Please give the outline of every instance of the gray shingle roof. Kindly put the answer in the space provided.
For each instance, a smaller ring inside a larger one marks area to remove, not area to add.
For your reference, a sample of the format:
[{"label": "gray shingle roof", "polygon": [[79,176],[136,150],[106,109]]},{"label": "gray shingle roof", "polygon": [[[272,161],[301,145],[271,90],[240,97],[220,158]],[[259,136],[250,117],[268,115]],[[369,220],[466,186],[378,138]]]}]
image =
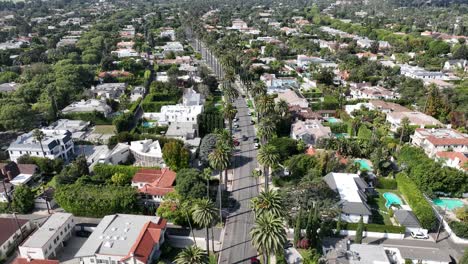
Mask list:
[{"label": "gray shingle roof", "polygon": [[416,228],[421,228],[421,226],[417,218],[412,211],[404,210],[398,210],[394,212],[394,215],[396,219],[402,226]]}]

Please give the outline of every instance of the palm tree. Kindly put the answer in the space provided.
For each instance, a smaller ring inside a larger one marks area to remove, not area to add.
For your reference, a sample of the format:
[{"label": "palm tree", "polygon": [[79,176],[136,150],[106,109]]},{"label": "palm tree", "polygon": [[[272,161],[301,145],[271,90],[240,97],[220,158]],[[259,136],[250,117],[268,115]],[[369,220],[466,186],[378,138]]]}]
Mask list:
[{"label": "palm tree", "polygon": [[208,155],[209,162],[211,167],[214,169],[219,171],[219,177],[220,182],[218,186],[218,196],[220,204],[219,205],[219,211],[220,219],[222,219],[222,207],[221,194],[222,174],[223,170],[227,168],[229,164],[229,156],[226,152],[224,146],[223,148],[222,144],[217,144],[216,148],[213,151],[213,152]]},{"label": "palm tree", "polygon": [[252,97],[255,98],[258,96],[266,94],[267,90],[266,84],[264,82],[260,81],[258,81],[252,86],[250,92]]},{"label": "palm tree", "polygon": [[287,102],[283,99],[281,99],[275,106],[275,112],[282,117],[283,117],[287,114],[289,110],[289,106]]},{"label": "palm tree", "polygon": [[283,199],[281,195],[278,191],[274,190],[265,190],[260,193],[260,195],[251,199],[251,205],[256,217],[258,217],[266,213],[270,213],[277,217],[282,217],[284,214],[284,209],[282,203]]},{"label": "palm tree", "polygon": [[266,118],[268,119],[263,119],[261,123],[259,123],[258,130],[259,135],[260,135],[262,140],[262,144],[267,144],[267,142],[275,133],[276,129],[276,125],[274,121],[270,118]]},{"label": "palm tree", "polygon": [[283,250],[284,243],[286,242],[286,234],[285,229],[282,218],[275,216],[270,213],[266,213],[258,217],[250,233],[252,238],[252,243],[263,256],[263,263],[268,263],[269,257],[270,255],[279,251],[279,250]]},{"label": "palm tree", "polygon": [[232,105],[233,104],[229,102],[224,104],[223,112],[224,118],[228,120],[229,124],[229,133],[231,137],[232,135],[232,123],[237,113],[237,109]]},{"label": "palm tree", "polygon": [[218,139],[217,141],[222,143],[228,146],[232,149],[234,147],[232,137],[230,133],[224,129],[221,129],[217,128],[216,130],[215,128],[214,135],[215,133]]},{"label": "palm tree", "polygon": [[201,249],[196,246],[190,246],[182,251],[177,255],[175,261],[173,261],[177,264],[205,264],[209,263],[209,259],[207,254]]},{"label": "palm tree", "polygon": [[204,179],[206,179],[207,183],[207,199],[210,199],[210,193],[209,191],[210,187],[210,183],[212,172],[213,171],[209,168],[205,168],[203,171],[203,175],[202,173]]},{"label": "palm tree", "polygon": [[280,160],[279,155],[276,148],[272,145],[266,145],[261,148],[260,149],[257,156],[259,163],[264,166],[263,173],[264,171],[265,183],[265,190],[268,190],[269,180],[269,168],[279,163]]},{"label": "palm tree", "polygon": [[232,103],[233,102],[239,97],[239,93],[237,89],[229,82],[225,81],[224,83],[223,81],[223,87],[222,89],[224,94],[227,101]]},{"label": "palm tree", "polygon": [[[192,217],[195,223],[201,226],[206,228],[206,246],[208,254],[209,254],[209,228],[214,222],[216,218],[216,208],[214,204],[208,199],[203,199],[201,200],[195,204],[194,209],[193,207]],[[212,250],[214,251],[214,247]]]},{"label": "palm tree", "polygon": [[269,113],[273,112],[274,108],[274,100],[272,96],[265,94],[261,95],[259,95],[256,99],[256,108],[258,113],[257,114],[257,123],[261,122],[260,121],[260,117],[263,117],[267,114],[265,113]]},{"label": "palm tree", "polygon": [[42,141],[45,137],[45,135],[43,131],[39,129],[35,129],[33,132],[33,138],[38,141],[41,147],[42,153],[44,158],[45,158],[45,154],[44,149],[42,143]]}]

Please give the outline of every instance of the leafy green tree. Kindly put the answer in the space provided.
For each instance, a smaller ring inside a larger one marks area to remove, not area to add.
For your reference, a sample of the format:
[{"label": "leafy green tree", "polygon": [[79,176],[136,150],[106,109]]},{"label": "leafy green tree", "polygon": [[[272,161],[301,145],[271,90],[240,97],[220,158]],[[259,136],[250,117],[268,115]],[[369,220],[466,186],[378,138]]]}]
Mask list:
[{"label": "leafy green tree", "polygon": [[113,184],[121,186],[124,186],[129,184],[131,180],[126,174],[122,173],[114,173],[116,174],[112,175],[111,180]]},{"label": "leafy green tree", "polygon": [[355,243],[361,244],[362,243],[363,235],[364,228],[363,217],[361,216],[359,221],[358,224],[356,231],[355,239]]},{"label": "leafy green tree", "polygon": [[229,126],[230,135],[232,136],[232,128],[233,120],[235,117],[237,113],[237,109],[230,103],[229,102],[224,105],[223,112],[224,118],[228,120]]},{"label": "leafy green tree", "polygon": [[20,185],[15,188],[12,199],[12,208],[16,211],[20,213],[24,214],[28,213],[34,209],[34,199],[35,199],[33,191],[27,186],[25,185]]},{"label": "leafy green tree", "polygon": [[269,141],[269,145],[273,145],[277,149],[280,156],[280,161],[283,161],[282,162],[295,155],[302,153],[305,149],[299,150],[298,147],[298,141],[295,140],[288,137],[278,137],[274,138]]},{"label": "leafy green tree", "polygon": [[[216,208],[214,204],[208,199],[203,199],[195,203],[194,209],[193,207],[192,217],[195,223],[201,226],[206,228],[206,248],[209,255],[209,227],[212,226],[216,218]],[[214,251],[214,247],[212,250]]]},{"label": "leafy green tree", "polygon": [[180,252],[176,257],[174,262],[177,264],[207,264],[209,263],[209,259],[207,254],[201,249],[196,246],[189,246]]},{"label": "leafy green tree", "polygon": [[175,171],[177,171],[181,169],[186,168],[189,166],[190,154],[188,150],[184,147],[182,142],[178,141],[172,141],[165,144],[162,151],[163,153],[163,158],[168,167]]},{"label": "leafy green tree", "polygon": [[177,183],[175,189],[178,192],[183,201],[184,200],[201,198],[205,197],[206,192],[206,188],[205,183],[203,176],[199,170],[190,168],[191,169],[182,169],[177,172],[176,179]]},{"label": "leafy green tree", "polygon": [[218,136],[215,134],[211,133],[206,135],[202,138],[199,150],[199,155],[198,153],[199,158],[202,163],[207,164],[209,163],[208,155],[215,149],[217,141],[218,141]]},{"label": "leafy green tree", "polygon": [[266,213],[257,217],[254,225],[251,230],[250,234],[252,238],[252,243],[263,256],[263,263],[268,263],[270,255],[275,253],[283,249],[284,244],[286,241],[286,233],[282,218],[277,217],[269,213]]}]

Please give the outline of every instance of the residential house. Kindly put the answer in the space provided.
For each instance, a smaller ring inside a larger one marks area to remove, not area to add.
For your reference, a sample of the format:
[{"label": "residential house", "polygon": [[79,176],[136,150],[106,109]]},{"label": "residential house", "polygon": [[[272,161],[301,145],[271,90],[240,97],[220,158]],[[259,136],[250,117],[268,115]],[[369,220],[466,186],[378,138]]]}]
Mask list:
[{"label": "residential house", "polygon": [[291,133],[291,138],[298,140],[302,140],[305,144],[315,145],[320,139],[325,138],[330,138],[332,134],[330,127],[323,126],[319,120],[308,120],[304,121],[297,121],[292,124]]},{"label": "residential house", "polygon": [[118,100],[121,95],[125,92],[127,86],[126,83],[104,83],[96,86],[92,86],[90,90],[94,97],[106,98],[107,99]]},{"label": "residential house", "polygon": [[184,50],[183,45],[179,42],[167,42],[163,47],[163,54],[165,55],[171,52],[176,53],[182,53]]},{"label": "residential house", "polygon": [[323,239],[322,247],[323,255],[326,260],[326,263],[345,264],[387,264],[394,263],[389,258],[383,245],[359,244],[350,243],[349,238],[334,238],[328,237]]},{"label": "residential house", "polygon": [[130,144],[130,150],[133,155],[135,159],[135,165],[139,166],[148,167],[163,167],[165,166],[162,154],[162,150],[160,146],[159,141],[154,141],[151,139],[144,139],[146,140],[132,141]]},{"label": "residential house", "polygon": [[260,78],[260,80],[264,82],[266,84],[267,88],[267,92],[270,94],[275,93],[279,93],[287,91],[293,88],[297,88],[298,87],[298,83],[295,77],[281,77],[277,78],[275,74],[271,74],[265,73]]},{"label": "residential house", "polygon": [[420,67],[407,65],[408,64],[403,64],[405,65],[400,65],[400,73],[405,76],[415,79],[434,79],[447,80],[448,78],[445,74],[441,72],[431,71],[427,71],[424,69]]},{"label": "residential house", "polygon": [[82,264],[109,263],[136,263],[143,264],[156,263],[161,253],[161,247],[165,241],[165,236],[167,221],[161,217],[155,216],[133,215],[123,214],[107,215],[102,220],[86,241],[75,255],[75,259],[79,260]]},{"label": "residential house", "polygon": [[72,235],[75,224],[72,213],[54,213],[19,247],[19,255],[24,258],[39,259],[57,258],[57,252],[64,246],[64,242],[68,240]]},{"label": "residential house", "polygon": [[414,133],[411,137],[411,143],[422,148],[428,156],[433,157],[435,156],[437,152],[453,152],[468,153],[468,135],[464,134],[452,129],[447,128],[431,129],[417,128]]},{"label": "residential house", "polygon": [[12,161],[6,163],[0,163],[0,175],[4,178],[8,179],[9,183],[10,183],[16,186],[23,184],[27,184],[38,171],[38,167],[34,164],[18,164]]},{"label": "residential house", "polygon": [[6,259],[8,253],[12,253],[17,245],[26,237],[22,237],[25,235],[32,229],[31,224],[28,220],[23,219],[7,218],[2,217],[0,220],[0,259]]},{"label": "residential house", "polygon": [[84,138],[85,133],[89,130],[91,123],[88,121],[77,120],[63,119],[59,119],[46,128],[46,129],[53,130],[67,130],[72,133],[72,138],[75,139],[79,140]]},{"label": "residential house", "polygon": [[22,258],[18,257],[11,263],[14,264],[59,264],[59,262],[58,260],[40,259]]},{"label": "residential house", "polygon": [[367,194],[371,188],[368,185],[364,180],[360,178],[358,174],[342,173],[335,173],[333,172],[328,174],[324,178],[325,181],[332,190],[339,194],[341,201],[340,200],[341,210],[341,219],[347,222],[356,223],[359,221],[362,216],[364,224],[369,222],[369,218],[372,214],[369,206],[367,203]]},{"label": "residential house", "polygon": [[0,202],[3,203],[7,203],[11,201],[11,198],[14,190],[14,186],[10,183],[5,180],[7,178],[1,178],[0,181]]},{"label": "residential house", "polygon": [[137,101],[139,98],[143,98],[146,92],[146,88],[142,86],[135,86],[131,92],[130,96],[130,100],[133,102]]},{"label": "residential house", "polygon": [[20,84],[13,82],[9,82],[11,83],[6,83],[0,84],[0,93],[4,92],[7,93],[16,91],[20,86]]},{"label": "residential house", "polygon": [[198,127],[197,123],[191,122],[174,122],[169,125],[167,132],[166,130],[165,136],[169,138],[176,138],[181,140],[185,143],[193,147],[198,147],[200,144],[201,139],[198,136]]},{"label": "residential house", "polygon": [[444,63],[443,70],[448,71],[454,71],[460,69],[458,70],[468,71],[468,60],[460,59],[458,60],[449,60]]},{"label": "residential house", "polygon": [[203,105],[198,105],[186,106],[182,104],[178,104],[176,105],[168,105],[162,106],[159,113],[144,113],[143,118],[157,121],[161,125],[169,125],[173,122],[188,122],[197,123],[197,116],[203,112]]},{"label": "residential house", "polygon": [[337,66],[337,64],[333,62],[330,62],[318,57],[312,57],[305,55],[297,55],[297,57],[296,62],[297,66],[304,68],[314,64],[322,68],[336,68]]},{"label": "residential house", "polygon": [[138,188],[138,190],[144,200],[156,203],[160,203],[165,195],[173,191],[174,191],[174,185],[176,177],[176,173],[168,168],[164,168],[162,169],[141,169],[136,173],[132,179],[131,186]]},{"label": "residential house", "polygon": [[88,113],[97,112],[102,113],[104,117],[108,117],[112,112],[112,108],[106,104],[106,102],[102,100],[94,99],[90,99],[88,100],[83,100],[76,102],[73,103],[62,109],[62,113],[64,114],[81,113]]},{"label": "residential house", "polygon": [[72,36],[68,36],[63,38],[56,44],[56,46],[57,48],[71,46],[75,46],[79,39],[76,37]]},{"label": "residential house", "polygon": [[192,106],[203,105],[205,102],[205,97],[201,94],[197,92],[192,88],[187,88],[183,90],[182,103],[185,106]]},{"label": "residential house", "polygon": [[399,94],[388,90],[380,86],[370,86],[358,87],[360,88],[351,85],[350,90],[350,92],[352,99],[385,99],[390,100],[399,98]]},{"label": "residential house", "polygon": [[468,153],[441,151],[443,152],[437,152],[435,155],[436,159],[444,164],[444,166],[455,168],[459,170],[466,171],[468,171]]},{"label": "residential house", "polygon": [[377,61],[377,54],[374,54],[370,52],[364,52],[360,53],[357,53],[356,55],[359,59],[366,58],[370,61]]},{"label": "residential house", "polygon": [[163,38],[168,38],[172,41],[174,41],[176,37],[175,34],[175,30],[173,28],[169,27],[162,27],[164,28],[160,28],[160,37]]},{"label": "residential house", "polygon": [[231,28],[233,29],[240,30],[248,28],[248,27],[247,23],[240,19],[234,19],[232,22],[232,26]]},{"label": "residential house", "polygon": [[369,109],[374,110],[376,110],[385,113],[385,114],[393,112],[411,112],[411,110],[396,103],[391,102],[387,102],[380,100],[370,100],[368,104],[369,105]]},{"label": "residential house", "polygon": [[293,105],[289,107],[289,111],[293,119],[297,121],[298,120],[304,121],[309,120],[322,120],[322,116],[314,111],[308,107],[301,107],[297,105]]},{"label": "residential house", "polygon": [[133,48],[135,44],[135,42],[133,41],[122,41],[117,43],[117,48],[122,49],[133,49]]},{"label": "residential house", "polygon": [[55,159],[60,158],[66,161],[74,154],[74,144],[71,137],[72,133],[67,130],[56,130],[40,129],[44,133],[44,137],[41,142],[36,140],[33,135],[33,131],[19,136],[15,141],[11,143],[7,150],[8,150],[11,161],[17,162],[18,158],[24,155],[29,155],[35,157],[45,157],[51,159]]},{"label": "residential house", "polygon": [[135,36],[135,29],[133,25],[126,25],[125,28],[120,31],[120,36],[125,39],[133,39]]},{"label": "residential house", "polygon": [[111,50],[111,54],[115,55],[119,58],[137,57],[141,54],[132,48],[119,48],[119,49],[112,51]]},{"label": "residential house", "polygon": [[277,98],[275,98],[275,102],[277,102],[281,100],[285,100],[288,104],[289,106],[293,106],[296,105],[300,107],[306,108],[309,105],[307,99],[306,99],[301,95],[297,92],[293,90],[289,90],[278,94]]},{"label": "residential house", "polygon": [[434,118],[421,112],[414,111],[412,112],[394,112],[388,113],[386,117],[386,121],[390,123],[391,127],[390,126],[391,131],[396,132],[401,125],[402,119],[408,118],[409,122],[411,126],[417,126],[421,127],[430,126],[442,126],[441,122]]},{"label": "residential house", "polygon": [[394,217],[397,222],[402,226],[406,228],[407,232],[411,232],[427,234],[427,230],[423,229],[418,219],[415,214],[410,210],[400,209],[394,211]]}]

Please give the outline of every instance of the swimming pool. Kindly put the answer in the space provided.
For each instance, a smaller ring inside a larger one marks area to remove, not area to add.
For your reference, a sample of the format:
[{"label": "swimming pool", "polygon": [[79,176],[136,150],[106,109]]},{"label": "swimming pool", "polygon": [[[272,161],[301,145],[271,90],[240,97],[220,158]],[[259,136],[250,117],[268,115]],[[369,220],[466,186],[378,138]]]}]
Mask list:
[{"label": "swimming pool", "polygon": [[156,123],[154,122],[142,122],[142,127],[146,128],[150,128],[155,127]]},{"label": "swimming pool", "polygon": [[349,136],[349,134],[347,133],[336,133],[334,134],[336,138],[348,138]]},{"label": "swimming pool", "polygon": [[464,206],[464,205],[463,201],[456,199],[448,199],[442,198],[444,199],[437,198],[433,200],[434,204],[438,206],[443,208],[447,208],[449,210],[453,210]]},{"label": "swimming pool", "polygon": [[337,123],[341,122],[341,120],[334,117],[330,117],[326,119],[328,121],[326,122],[333,123]]},{"label": "swimming pool", "polygon": [[400,198],[395,194],[390,192],[387,192],[383,194],[383,196],[386,200],[385,207],[388,208],[393,204],[396,204],[401,206],[403,204]]},{"label": "swimming pool", "polygon": [[354,162],[359,164],[360,166],[360,170],[363,170],[372,171],[372,168],[369,161],[362,159],[356,159]]}]

